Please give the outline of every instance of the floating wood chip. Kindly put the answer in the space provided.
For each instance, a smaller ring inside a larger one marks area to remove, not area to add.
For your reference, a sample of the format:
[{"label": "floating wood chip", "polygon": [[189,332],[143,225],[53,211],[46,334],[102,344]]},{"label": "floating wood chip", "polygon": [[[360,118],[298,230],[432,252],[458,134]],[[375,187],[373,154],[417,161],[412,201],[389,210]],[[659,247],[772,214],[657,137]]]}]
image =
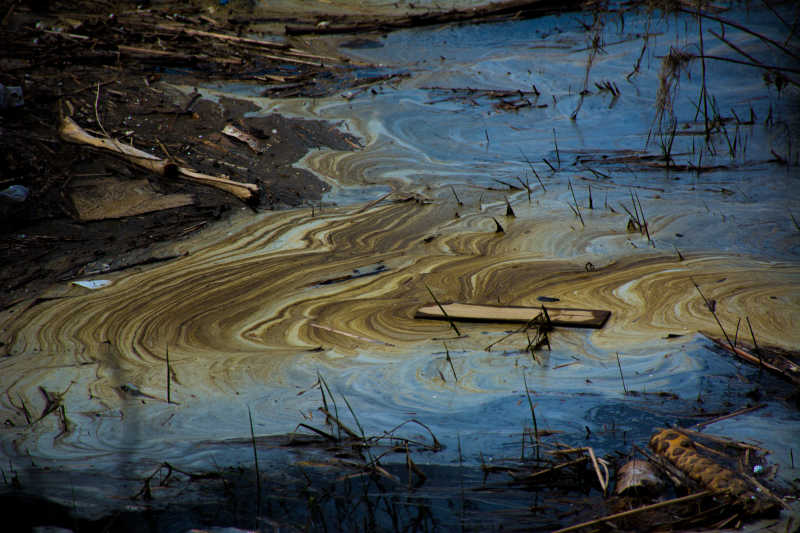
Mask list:
[{"label": "floating wood chip", "polygon": [[236,139],[247,144],[255,153],[262,153],[267,150],[260,141],[248,133],[241,130],[230,124],[227,124],[222,131],[222,133],[228,136]]},{"label": "floating wood chip", "polygon": [[[443,304],[444,314],[438,305],[424,306],[417,310],[415,317],[420,318],[451,320],[481,322],[516,323],[547,323],[547,318],[543,316],[542,308],[509,306],[478,305],[458,303]],[[546,308],[550,323],[554,326],[571,327],[602,328],[612,312],[605,310],[573,309],[569,308],[551,308]]]},{"label": "floating wood chip", "polygon": [[183,194],[161,194],[153,191],[146,179],[137,179],[123,180],[112,178],[100,178],[89,180],[84,180],[74,183],[70,196],[80,221],[88,221],[119,218],[190,205],[195,201],[191,195]]},{"label": "floating wood chip", "polygon": [[616,494],[622,494],[628,492],[643,492],[647,491],[658,492],[664,483],[650,463],[641,459],[632,459],[623,465],[617,472],[617,481],[615,491]]}]

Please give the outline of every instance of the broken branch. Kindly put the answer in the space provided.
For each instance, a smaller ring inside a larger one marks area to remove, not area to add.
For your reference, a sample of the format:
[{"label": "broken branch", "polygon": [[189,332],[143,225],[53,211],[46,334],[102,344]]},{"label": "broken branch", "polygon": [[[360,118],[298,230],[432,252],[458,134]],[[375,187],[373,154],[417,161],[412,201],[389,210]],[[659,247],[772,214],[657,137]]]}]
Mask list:
[{"label": "broken branch", "polygon": [[78,144],[84,144],[119,155],[130,162],[159,175],[169,178],[179,178],[214,187],[230,193],[244,201],[250,201],[258,190],[258,185],[238,182],[226,178],[207,175],[184,167],[179,167],[172,161],[159,158],[149,153],[107,137],[106,138],[96,137],[88,133],[69,117],[63,117],[59,132],[63,140]]}]

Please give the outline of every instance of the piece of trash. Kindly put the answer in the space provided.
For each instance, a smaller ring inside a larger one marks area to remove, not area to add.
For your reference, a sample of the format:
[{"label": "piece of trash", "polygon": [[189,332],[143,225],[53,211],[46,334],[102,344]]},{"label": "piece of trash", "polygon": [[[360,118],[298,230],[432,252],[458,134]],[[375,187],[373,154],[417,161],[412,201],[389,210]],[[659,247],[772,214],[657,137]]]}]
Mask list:
[{"label": "piece of trash", "polygon": [[81,281],[73,281],[72,283],[79,286],[94,290],[102,288],[108,286],[113,282],[110,280],[83,280]]},{"label": "piece of trash", "polygon": [[131,383],[127,383],[119,386],[120,391],[131,397],[138,398],[146,398],[154,400],[162,400],[157,397],[142,391],[139,387]]},{"label": "piece of trash", "polygon": [[706,446],[698,447],[691,438],[678,429],[663,429],[652,435],[649,444],[656,454],[668,460],[690,478],[718,494],[721,499],[738,504],[749,514],[759,514],[775,509],[779,504],[750,483],[736,472],[720,463],[721,456],[705,456],[700,453]]},{"label": "piece of trash", "polygon": [[311,285],[313,286],[323,286],[346,281],[379,274],[388,270],[388,269],[382,261],[375,264],[355,269],[350,273],[316,282]]},{"label": "piece of trash", "polygon": [[395,346],[393,344],[378,340],[372,339],[347,332],[326,326],[314,323],[309,324],[315,328],[325,330],[352,338],[364,341],[375,344],[379,344],[387,346]]},{"label": "piece of trash", "polygon": [[0,83],[0,110],[3,110],[11,108],[22,107],[24,104],[23,91],[21,86],[6,86]]},{"label": "piece of trash", "polygon": [[111,270],[111,264],[97,261],[94,261],[89,263],[84,266],[80,275],[90,276],[99,274]]},{"label": "piece of trash", "polygon": [[131,383],[127,383],[120,386],[120,390],[126,393],[136,396],[142,396],[143,394],[139,388]]},{"label": "piece of trash", "polygon": [[228,124],[223,128],[222,133],[228,136],[236,139],[247,144],[255,153],[262,153],[266,150],[262,143],[254,137],[230,124]]},{"label": "piece of trash", "polygon": [[28,188],[22,185],[12,185],[0,191],[0,198],[16,203],[21,203],[25,201],[28,197],[30,192]]},{"label": "piece of trash", "polygon": [[639,459],[632,459],[621,467],[617,473],[617,481],[615,491],[616,494],[622,494],[628,492],[657,492],[664,484],[663,480],[659,477],[653,466],[649,462]]}]

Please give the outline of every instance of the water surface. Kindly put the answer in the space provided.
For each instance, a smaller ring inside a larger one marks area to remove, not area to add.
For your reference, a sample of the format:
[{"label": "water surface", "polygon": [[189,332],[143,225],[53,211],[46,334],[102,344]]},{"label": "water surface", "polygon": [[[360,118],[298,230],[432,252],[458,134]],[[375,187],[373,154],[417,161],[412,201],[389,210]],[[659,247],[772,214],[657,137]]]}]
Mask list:
[{"label": "water surface", "polygon": [[[2,362],[3,452],[19,470],[35,464],[137,479],[165,460],[198,470],[251,463],[253,450],[229,440],[249,437],[248,407],[258,435],[286,434],[302,422],[322,426],[320,390],[309,390],[321,374],[336,394],[346,397],[367,434],[378,434],[414,417],[428,425],[446,449],[419,457],[419,465],[479,464],[517,455],[522,431],[532,423],[524,382],[535,404],[539,427],[557,432],[559,442],[593,446],[601,454],[644,444],[655,427],[703,421],[705,412],[727,412],[749,404],[753,389],[786,390],[716,348],[698,332],[722,335],[694,283],[715,303],[718,318],[730,334],[748,318],[760,344],[796,349],[800,342],[800,233],[789,215],[799,204],[797,87],[767,87],[758,69],[707,61],[707,91],[725,123],[706,145],[697,103],[703,81],[698,60],[686,65],[672,91],[676,135],[659,127],[656,110],[661,60],[671,47],[696,52],[698,29],[692,17],[630,12],[603,14],[601,24],[585,13],[493,24],[399,31],[375,38],[382,46],[341,49],[353,57],[410,76],[363,91],[310,100],[268,100],[243,87],[211,86],[202,89],[211,99],[230,92],[259,104],[263,112],[324,119],[362,138],[362,151],[315,150],[298,163],[332,185],[323,205],[275,213],[244,213],[178,247],[189,256],[151,269],[113,274],[111,286],[93,291],[65,285],[4,312],[2,329],[7,356]],[[526,351],[527,338],[502,325],[460,325],[457,337],[446,322],[413,319],[416,308],[431,301],[426,285],[443,301],[539,306],[543,297],[559,300],[547,305],[611,310],[611,319],[602,330],[559,329],[550,337],[551,350]],[[796,477],[787,451],[796,444],[800,419],[778,393],[765,397],[766,408],[706,430],[770,447],[783,479]],[[498,109],[499,99],[445,89],[537,90],[517,112]],[[40,388],[64,394],[68,431],[55,415],[27,425],[24,410],[40,413],[46,404]],[[726,36],[771,64],[787,60],[750,35],[729,31]],[[777,24],[769,12],[733,10],[725,15],[767,33]],[[704,45],[708,55],[732,55],[707,32]],[[165,401],[167,348],[172,372],[170,405]],[[629,231],[630,217],[647,221],[647,232]],[[367,268],[375,274],[324,284]],[[110,485],[122,497],[137,483]],[[619,89],[618,97],[597,88],[607,81]],[[407,427],[405,436],[428,438],[418,427]],[[671,169],[660,159],[671,141]],[[375,206],[362,207],[390,191],[394,194]],[[291,460],[280,453],[270,456],[278,465]],[[588,58],[593,57],[583,97]]]}]

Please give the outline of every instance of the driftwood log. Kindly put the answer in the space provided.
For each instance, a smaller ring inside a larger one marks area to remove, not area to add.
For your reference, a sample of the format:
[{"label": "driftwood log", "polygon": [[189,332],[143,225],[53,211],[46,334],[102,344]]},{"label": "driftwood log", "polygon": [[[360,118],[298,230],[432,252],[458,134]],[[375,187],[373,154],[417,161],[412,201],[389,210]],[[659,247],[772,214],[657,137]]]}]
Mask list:
[{"label": "driftwood log", "polygon": [[774,351],[769,350],[765,350],[754,353],[739,345],[734,346],[718,338],[703,333],[704,336],[713,342],[719,347],[726,350],[737,357],[752,364],[765,368],[770,371],[780,375],[793,383],[797,386],[800,386],[800,365],[788,358]]},{"label": "driftwood log", "polygon": [[231,180],[226,177],[218,177],[205,174],[184,167],[180,167],[172,161],[159,158],[147,152],[108,137],[97,137],[88,133],[69,117],[64,117],[59,128],[60,135],[63,140],[78,144],[82,144],[113,153],[129,162],[166,178],[181,179],[214,187],[227,192],[248,203],[253,200],[258,190],[258,185],[239,182]]}]

